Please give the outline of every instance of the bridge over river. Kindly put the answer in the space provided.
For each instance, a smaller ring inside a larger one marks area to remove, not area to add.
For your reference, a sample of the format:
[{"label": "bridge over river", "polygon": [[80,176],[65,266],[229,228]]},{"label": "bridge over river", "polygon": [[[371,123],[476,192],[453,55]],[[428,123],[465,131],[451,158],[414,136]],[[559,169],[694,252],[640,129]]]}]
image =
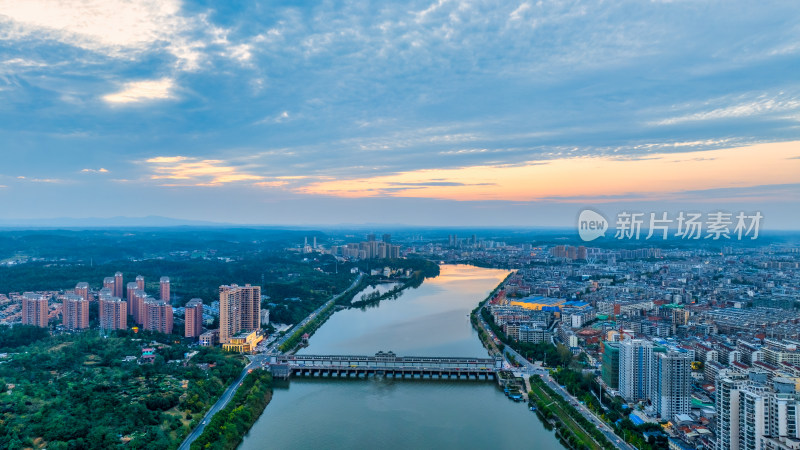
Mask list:
[{"label": "bridge over river", "polygon": [[501,358],[426,357],[418,356],[398,356],[390,351],[377,353],[373,356],[353,355],[275,355],[270,357],[270,369],[275,377],[287,379],[292,376],[344,378],[365,378],[376,376],[399,378],[468,380],[481,380],[496,379],[503,362]]}]

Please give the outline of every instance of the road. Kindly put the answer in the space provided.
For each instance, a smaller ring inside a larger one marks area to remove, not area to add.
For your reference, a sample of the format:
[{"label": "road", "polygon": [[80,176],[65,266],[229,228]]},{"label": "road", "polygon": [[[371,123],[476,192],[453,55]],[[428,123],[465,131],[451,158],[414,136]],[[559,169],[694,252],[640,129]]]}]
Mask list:
[{"label": "road", "polygon": [[618,448],[624,450],[635,450],[635,448],[626,443],[623,439],[615,434],[612,428],[598,417],[576,398],[571,395],[567,390],[563,388],[550,376],[549,371],[539,366],[532,363],[512,349],[507,346],[505,346],[504,356],[511,355],[522,365],[523,372],[529,375],[533,375],[540,376],[543,381],[555,392],[559,394],[581,413],[589,422],[594,424],[606,437],[609,441]]},{"label": "road", "polygon": [[[595,425],[606,437],[609,441],[619,449],[626,450],[636,450],[614,433],[610,426],[605,423],[558,384],[551,377],[548,370],[544,369],[540,366],[532,363],[517,352],[506,345],[503,352],[504,359],[508,362],[510,354],[521,366],[521,372],[528,376],[536,375],[541,377],[554,391],[558,393],[576,408],[587,420]],[[499,340],[485,321],[483,317],[482,312],[484,305],[479,310],[477,315],[481,325],[495,343],[499,343]]]},{"label": "road", "polygon": [[224,392],[218,400],[204,416],[200,424],[188,435],[179,448],[179,450],[189,450],[191,445],[202,433],[205,427],[214,415],[225,407],[231,399],[237,390],[241,385],[249,370],[260,367],[266,355],[257,355],[243,370],[239,376]]},{"label": "road", "polygon": [[242,383],[249,370],[263,368],[269,357],[294,331],[304,326],[311,320],[317,316],[324,308],[338,300],[344,294],[358,285],[364,276],[361,272],[353,283],[343,292],[333,297],[292,328],[281,338],[268,347],[265,352],[253,356],[249,356],[250,362],[243,370],[239,377],[229,386],[218,400],[209,410],[204,416],[200,423],[190,433],[183,442],[178,450],[189,450],[191,445],[202,433],[205,427],[214,415],[226,406]]},{"label": "road", "polygon": [[[497,350],[497,345],[501,343],[495,334],[485,321],[482,314],[484,308],[486,303],[484,303],[479,309],[476,314],[479,323],[484,332],[486,332],[493,345],[494,350]],[[490,350],[490,354],[494,351]]]}]

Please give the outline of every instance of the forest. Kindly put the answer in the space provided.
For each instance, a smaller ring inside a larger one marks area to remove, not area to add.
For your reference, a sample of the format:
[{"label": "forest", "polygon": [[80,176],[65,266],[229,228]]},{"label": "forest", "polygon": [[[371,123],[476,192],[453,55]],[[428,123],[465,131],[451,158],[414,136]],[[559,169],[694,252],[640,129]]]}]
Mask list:
[{"label": "forest", "polygon": [[[136,449],[155,448],[175,448],[229,384],[242,370],[245,360],[239,355],[227,354],[218,349],[191,347],[174,343],[171,337],[157,333],[121,331],[106,338],[93,331],[81,333],[43,338],[27,346],[17,348],[0,360],[0,448],[97,449],[122,448]],[[139,363],[143,348],[155,348],[154,363]],[[199,352],[187,360],[185,354],[191,351]]]}]

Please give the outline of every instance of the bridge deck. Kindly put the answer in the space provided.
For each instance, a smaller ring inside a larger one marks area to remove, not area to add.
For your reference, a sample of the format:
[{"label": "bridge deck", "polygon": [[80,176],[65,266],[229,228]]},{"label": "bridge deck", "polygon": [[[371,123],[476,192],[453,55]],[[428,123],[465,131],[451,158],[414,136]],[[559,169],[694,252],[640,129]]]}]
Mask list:
[{"label": "bridge deck", "polygon": [[355,375],[368,376],[372,375],[434,377],[452,376],[461,377],[489,377],[502,369],[502,360],[498,358],[440,357],[409,356],[399,357],[391,352],[379,352],[375,356],[353,355],[282,355],[274,357],[272,363],[276,368],[281,367],[282,372],[300,376]]}]

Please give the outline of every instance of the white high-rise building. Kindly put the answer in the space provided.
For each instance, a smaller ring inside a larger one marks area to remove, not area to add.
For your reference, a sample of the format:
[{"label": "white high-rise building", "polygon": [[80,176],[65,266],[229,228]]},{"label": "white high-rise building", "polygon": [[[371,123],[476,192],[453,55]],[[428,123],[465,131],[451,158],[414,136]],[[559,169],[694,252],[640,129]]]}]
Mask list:
[{"label": "white high-rise building", "polygon": [[649,399],[651,380],[651,369],[653,349],[652,345],[649,341],[637,339],[630,339],[621,343],[619,354],[619,393],[626,401],[634,402]]},{"label": "white high-rise building", "polygon": [[717,450],[767,450],[789,448],[782,445],[787,439],[797,443],[800,438],[800,397],[795,390],[794,380],[778,377],[767,383],[766,377],[761,378],[756,374],[751,373],[746,375],[727,370],[718,377],[716,386],[717,406]]},{"label": "white high-rise building", "polygon": [[760,386],[750,385],[740,390],[739,397],[738,419],[739,423],[739,450],[760,450],[762,447],[762,439],[767,432],[768,406],[770,393],[765,386]]},{"label": "white high-rise building", "polygon": [[664,420],[672,420],[676,414],[689,414],[691,407],[691,366],[692,358],[688,353],[669,352],[667,353],[653,353],[652,372],[651,380],[652,384],[650,398],[657,414]]},{"label": "white high-rise building", "polygon": [[717,423],[717,445],[716,450],[731,450],[739,448],[739,390],[747,384],[747,375],[728,369],[722,369],[716,378],[716,386],[715,393],[716,397]]}]

